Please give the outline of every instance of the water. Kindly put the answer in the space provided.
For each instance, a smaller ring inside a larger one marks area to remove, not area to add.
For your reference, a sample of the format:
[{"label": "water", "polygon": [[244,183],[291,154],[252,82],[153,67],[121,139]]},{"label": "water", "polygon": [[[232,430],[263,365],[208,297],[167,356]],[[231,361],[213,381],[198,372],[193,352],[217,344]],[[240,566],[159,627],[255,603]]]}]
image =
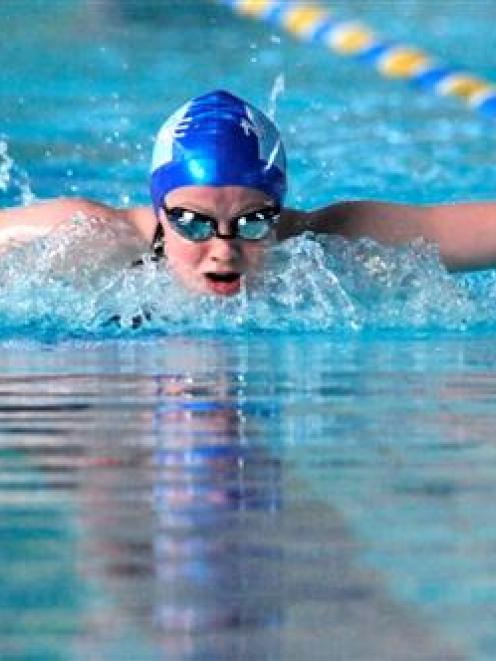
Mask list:
[{"label": "water", "polygon": [[177,337],[151,342],[113,342],[81,345],[78,354],[70,343],[43,352],[33,346],[12,362],[12,353],[2,352],[2,533],[3,539],[2,648],[22,658],[45,649],[48,659],[61,647],[74,658],[302,658],[304,653],[321,658],[466,658],[471,635],[483,641],[492,637],[492,571],[494,539],[491,510],[480,506],[493,494],[494,451],[490,441],[491,412],[495,351],[488,340],[461,342],[456,338],[437,345],[423,342],[311,342],[291,337],[245,341]]},{"label": "water", "polygon": [[[78,217],[60,232],[26,246],[13,246],[0,260],[0,437],[1,579],[0,656],[7,659],[315,658],[492,659],[495,654],[494,524],[491,506],[496,482],[492,438],[495,383],[494,317],[496,284],[493,271],[453,277],[441,265],[435,248],[418,241],[395,251],[376,244],[305,235],[275,249],[264,277],[231,301],[192,298],[177,287],[165,270],[145,259],[144,269],[128,268],[144,246],[120,225],[106,229],[106,246],[94,245],[94,219]],[[271,26],[243,20],[208,2],[4,1],[0,91],[0,204],[4,206],[60,195],[80,195],[123,206],[148,203],[146,178],[153,136],[165,115],[193,94],[220,87],[231,89],[276,114],[290,154],[291,205],[308,208],[337,199],[369,198],[416,202],[491,198],[494,145],[492,126],[454,101],[438,99],[376,77],[369,69],[295,42]],[[490,77],[493,5],[480,1],[468,17],[463,4],[442,1],[433,7],[420,0],[408,2],[399,15],[394,3],[332,3],[343,16],[357,16],[391,34]],[[132,319],[145,312],[151,317],[137,329]]]}]

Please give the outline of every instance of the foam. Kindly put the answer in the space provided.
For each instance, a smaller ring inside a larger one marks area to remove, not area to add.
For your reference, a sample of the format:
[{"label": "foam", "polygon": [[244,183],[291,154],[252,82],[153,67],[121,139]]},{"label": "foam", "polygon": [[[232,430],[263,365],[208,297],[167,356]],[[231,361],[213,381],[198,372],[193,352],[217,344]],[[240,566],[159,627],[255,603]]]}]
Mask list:
[{"label": "foam", "polygon": [[385,247],[365,238],[353,243],[338,237],[315,236],[309,233],[278,245],[270,252],[266,270],[254,278],[237,296],[227,299],[191,294],[175,281],[164,263],[153,262],[145,251],[143,267],[133,268],[129,265],[144,249],[143,243],[125,223],[102,224],[98,219],[79,216],[52,235],[23,246],[14,246],[0,260],[0,333],[3,338],[29,335],[47,339],[70,337],[110,337],[156,333],[165,335],[187,333],[317,332],[355,334],[372,331],[463,330],[496,323],[496,284],[487,275],[485,288],[472,283],[471,278],[450,276],[440,262],[436,249],[419,240],[400,248]]}]

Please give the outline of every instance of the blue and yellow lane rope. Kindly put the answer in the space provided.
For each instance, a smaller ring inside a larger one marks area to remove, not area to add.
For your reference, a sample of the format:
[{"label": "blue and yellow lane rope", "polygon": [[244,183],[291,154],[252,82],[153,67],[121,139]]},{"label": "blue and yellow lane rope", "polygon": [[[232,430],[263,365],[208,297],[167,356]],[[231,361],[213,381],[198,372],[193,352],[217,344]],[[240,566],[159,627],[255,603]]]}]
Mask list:
[{"label": "blue and yellow lane rope", "polygon": [[447,65],[417,47],[386,40],[378,35],[365,24],[355,21],[345,21],[335,18],[331,12],[312,2],[289,0],[216,0],[242,15],[263,20],[276,25],[303,40],[322,44],[340,56],[355,57],[358,61],[375,67],[381,75],[389,78],[404,79],[439,96],[455,97],[465,102],[472,108],[489,117],[496,117],[496,84],[490,82],[465,70]]}]

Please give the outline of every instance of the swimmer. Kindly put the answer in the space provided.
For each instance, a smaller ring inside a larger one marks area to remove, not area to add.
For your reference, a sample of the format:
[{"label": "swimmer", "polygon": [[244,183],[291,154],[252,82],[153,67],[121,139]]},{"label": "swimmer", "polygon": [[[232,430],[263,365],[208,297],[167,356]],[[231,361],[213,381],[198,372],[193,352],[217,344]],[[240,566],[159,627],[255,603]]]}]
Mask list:
[{"label": "swimmer", "polygon": [[85,199],[61,199],[38,203],[28,207],[0,210],[0,249],[50,233],[78,214],[100,219],[104,224],[121,219],[143,238],[144,249],[151,249],[155,259],[165,258],[171,271],[184,286],[195,292],[229,297],[240,291],[242,281],[249,283],[251,275],[263,269],[264,257],[270,245],[306,231],[340,235],[349,239],[368,237],[387,245],[399,245],[419,237],[438,245],[442,260],[450,270],[485,268],[496,264],[496,203],[463,203],[446,205],[420,206],[368,201],[339,202],[312,212],[296,211],[283,206],[287,188],[285,151],[279,132],[270,119],[249,103],[225,91],[214,91],[193,99],[177,110],[163,125],[158,134],[153,153],[150,183],[152,206],[118,209]]}]

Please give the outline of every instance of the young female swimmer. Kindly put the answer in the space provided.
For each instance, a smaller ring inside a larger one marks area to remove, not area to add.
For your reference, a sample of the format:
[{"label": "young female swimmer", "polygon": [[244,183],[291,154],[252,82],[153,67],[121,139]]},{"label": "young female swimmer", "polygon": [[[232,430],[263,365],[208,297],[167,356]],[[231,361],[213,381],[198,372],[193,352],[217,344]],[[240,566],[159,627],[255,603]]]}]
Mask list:
[{"label": "young female swimmer", "polygon": [[240,289],[242,278],[262,268],[268,244],[309,230],[320,233],[339,234],[350,239],[366,236],[386,244],[395,245],[420,237],[438,245],[443,262],[452,270],[481,268],[496,265],[496,203],[470,203],[421,207],[365,201],[337,203],[309,213],[282,208],[287,187],[285,150],[276,127],[263,113],[247,102],[225,91],[214,91],[188,101],[166,121],[159,132],[154,149],[151,173],[151,193],[153,208],[115,209],[92,201],[80,199],[59,199],[27,207],[0,211],[0,248],[8,246],[10,241],[26,241],[48,233],[78,213],[107,222],[120,218],[137,230],[159,259],[164,253],[171,270],[186,287],[197,292],[225,296],[236,294]]}]

